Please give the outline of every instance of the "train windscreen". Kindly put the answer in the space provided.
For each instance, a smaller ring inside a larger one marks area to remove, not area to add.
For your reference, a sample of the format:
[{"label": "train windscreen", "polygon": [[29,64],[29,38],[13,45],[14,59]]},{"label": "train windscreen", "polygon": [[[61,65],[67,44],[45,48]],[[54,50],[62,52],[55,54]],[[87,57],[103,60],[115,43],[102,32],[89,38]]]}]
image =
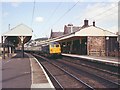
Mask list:
[{"label": "train windscreen", "polygon": [[57,47],[59,47],[58,43],[56,46]]}]

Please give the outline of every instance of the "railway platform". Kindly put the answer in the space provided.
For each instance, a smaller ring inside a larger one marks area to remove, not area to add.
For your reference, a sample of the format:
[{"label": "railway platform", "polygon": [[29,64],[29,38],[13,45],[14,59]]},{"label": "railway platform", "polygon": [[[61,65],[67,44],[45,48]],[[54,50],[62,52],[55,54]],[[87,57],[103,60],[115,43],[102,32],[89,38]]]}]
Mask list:
[{"label": "railway platform", "polygon": [[100,57],[95,56],[81,55],[70,54],[66,54],[62,53],[63,57],[64,56],[72,57],[85,59],[93,61],[101,62],[113,65],[117,66],[120,65],[120,61],[118,57],[102,57],[98,56]]},{"label": "railway platform", "polygon": [[45,71],[38,61],[37,60],[36,58],[29,54],[24,53],[26,54],[25,55],[23,59],[22,57],[21,59],[22,55],[21,53],[17,53],[12,57],[7,59],[1,60],[2,64],[2,88],[3,90],[8,88],[10,89],[14,89],[16,90],[22,88],[29,90],[31,90],[37,88],[41,89],[46,88],[50,88],[52,90],[54,89],[54,87],[50,80]]}]

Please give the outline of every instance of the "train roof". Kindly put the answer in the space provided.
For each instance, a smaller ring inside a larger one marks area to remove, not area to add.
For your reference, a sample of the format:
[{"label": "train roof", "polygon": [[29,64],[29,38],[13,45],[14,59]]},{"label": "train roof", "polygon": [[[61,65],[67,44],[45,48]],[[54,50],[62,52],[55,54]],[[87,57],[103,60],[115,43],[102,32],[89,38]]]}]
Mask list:
[{"label": "train roof", "polygon": [[50,42],[45,44],[41,45],[44,46],[45,46],[53,44],[59,44],[59,42]]},{"label": "train roof", "polygon": [[57,42],[51,42],[48,44],[60,44]]}]

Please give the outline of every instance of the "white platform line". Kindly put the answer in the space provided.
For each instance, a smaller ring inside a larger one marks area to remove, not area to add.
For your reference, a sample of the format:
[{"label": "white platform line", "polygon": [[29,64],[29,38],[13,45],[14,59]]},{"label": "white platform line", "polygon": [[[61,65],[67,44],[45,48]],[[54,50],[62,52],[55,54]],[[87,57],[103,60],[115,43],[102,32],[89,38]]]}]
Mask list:
[{"label": "white platform line", "polygon": [[33,73],[32,62],[32,58],[28,55],[30,54],[24,53],[27,54],[30,60],[30,64],[31,72],[31,81],[33,85]]},{"label": "white platform line", "polygon": [[33,85],[33,73],[32,62],[32,58],[30,58],[30,62],[31,72],[31,79]]},{"label": "white platform line", "polygon": [[[32,59],[36,60],[36,61],[42,70],[46,77],[49,83],[49,84],[44,83],[45,87],[44,88],[52,88],[50,89],[55,90],[55,88],[52,83],[50,79],[42,66],[39,62],[35,57],[26,53],[29,57],[30,58],[30,62],[31,72],[31,79],[32,83],[31,88],[43,88],[43,87],[40,86],[44,84],[43,83],[35,84],[33,82],[33,72],[32,63]],[[31,59],[30,55],[31,56],[33,57]],[[49,85],[50,85],[51,86],[49,86]],[[35,87],[35,86],[36,86],[37,87]],[[47,87],[47,86],[48,86],[48,87]]]},{"label": "white platform line", "polygon": [[[55,89],[55,88],[52,83],[50,79],[45,71],[43,67],[40,63],[39,61],[38,63],[38,61],[34,56],[34,60],[35,59],[41,68],[45,75],[51,87],[51,88]],[[47,88],[47,87],[46,86],[46,88]]]},{"label": "white platform line", "polygon": [[63,55],[72,57],[76,57],[81,58],[94,60],[99,61],[106,62],[107,64],[107,62],[115,64],[120,64],[120,62],[113,61],[109,61],[105,59],[101,60],[103,59],[98,59],[85,56],[71,55],[73,54],[69,55],[71,54],[61,54]]},{"label": "white platform line", "polygon": [[30,87],[34,88],[47,88],[45,87],[50,88],[52,87],[48,84],[50,83],[42,83],[38,84],[31,84],[33,85]]}]

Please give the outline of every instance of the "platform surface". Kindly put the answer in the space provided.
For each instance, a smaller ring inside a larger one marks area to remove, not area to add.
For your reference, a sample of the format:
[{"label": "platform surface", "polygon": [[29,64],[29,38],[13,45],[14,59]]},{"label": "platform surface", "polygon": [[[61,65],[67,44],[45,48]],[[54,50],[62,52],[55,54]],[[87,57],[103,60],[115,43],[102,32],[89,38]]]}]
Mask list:
[{"label": "platform surface", "polygon": [[52,83],[47,74],[42,66],[36,58],[29,54],[28,56],[30,57],[31,67],[32,67],[31,70],[31,74],[32,78],[31,76],[32,81],[31,88],[33,88],[33,89],[34,90],[34,88],[46,88],[48,89],[49,87],[49,90],[54,90],[54,87]]},{"label": "platform surface", "polygon": [[25,57],[26,58],[21,58],[21,54],[19,53],[17,54],[15,54],[17,55],[13,57],[8,59],[2,60],[2,88],[30,88],[31,84],[31,71],[29,58],[26,54]]},{"label": "platform surface", "polygon": [[0,60],[2,63],[2,88],[17,88],[15,89],[21,88],[25,88],[26,90],[26,88],[30,90],[33,88],[33,89],[34,90],[34,88],[49,88],[53,89],[54,87],[51,82],[48,76],[47,76],[45,71],[42,70],[44,70],[41,66],[39,62],[38,62],[36,58],[29,54],[25,54],[25,56],[26,57],[22,58],[22,54],[20,53],[16,53],[13,57],[2,60]]},{"label": "platform surface", "polygon": [[97,61],[102,62],[108,63],[116,65],[120,65],[120,61],[118,57],[102,57],[98,56],[100,57],[95,56],[81,55],[70,54],[66,54],[62,53],[63,56],[67,56],[81,58],[88,59]]}]

